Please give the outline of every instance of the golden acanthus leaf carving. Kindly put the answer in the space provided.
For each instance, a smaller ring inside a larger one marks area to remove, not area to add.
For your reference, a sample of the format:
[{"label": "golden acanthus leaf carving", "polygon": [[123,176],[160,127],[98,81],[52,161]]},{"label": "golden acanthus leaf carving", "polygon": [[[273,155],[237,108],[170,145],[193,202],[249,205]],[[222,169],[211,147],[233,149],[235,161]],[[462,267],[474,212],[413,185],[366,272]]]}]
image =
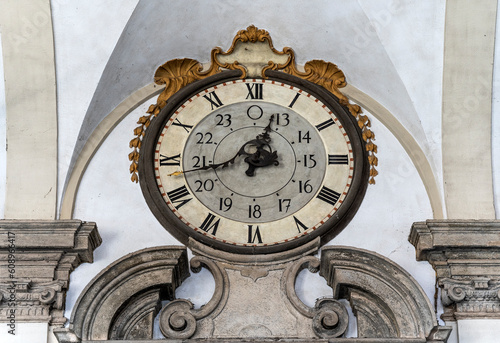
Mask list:
[{"label": "golden acanthus leaf carving", "polygon": [[138,121],[139,126],[134,129],[135,138],[131,140],[129,146],[134,149],[128,156],[131,163],[130,167],[131,181],[138,183],[138,170],[139,152],[144,134],[146,129],[150,124],[153,118],[157,116],[165,105],[170,97],[182,88],[195,81],[212,75],[220,71],[215,68],[206,72],[202,72],[203,67],[201,63],[193,59],[184,58],[186,59],[176,59],[166,62],[157,69],[154,76],[154,82],[159,85],[165,85],[164,91],[158,96],[157,103],[149,107],[146,115],[141,117]]},{"label": "golden acanthus leaf carving", "polygon": [[[245,30],[240,30],[237,34],[235,38],[235,40],[240,40],[243,42],[250,42],[254,43],[258,41],[263,41],[267,40],[271,41],[271,38],[269,32],[263,29],[259,29],[253,25],[251,25]],[[234,47],[235,43],[233,40],[233,45]]]},{"label": "golden acanthus leaf carving", "polygon": [[[379,173],[375,168],[378,164],[377,154],[377,145],[373,143],[376,135],[370,130],[371,124],[367,116],[361,115],[362,111],[358,105],[351,104],[338,88],[345,87],[346,83],[344,74],[335,64],[321,60],[308,61],[304,66],[304,71],[299,71],[296,65],[294,51],[286,46],[281,52],[274,48],[270,35],[267,31],[251,25],[247,29],[238,31],[233,40],[231,47],[225,52],[219,47],[212,49],[210,66],[204,71],[201,63],[193,59],[186,58],[170,60],[158,68],[154,77],[155,84],[166,86],[157,99],[157,103],[150,106],[146,115],[141,117],[138,122],[139,126],[134,129],[135,138],[130,141],[130,146],[134,150],[129,154],[131,179],[134,182],[138,182],[138,165],[140,146],[146,129],[150,123],[160,112],[171,96],[188,84],[215,74],[224,70],[241,70],[243,79],[247,77],[247,67],[238,61],[227,57],[234,53],[240,43],[261,43],[267,41],[269,50],[274,57],[283,59],[281,63],[271,60],[266,61],[268,65],[262,66],[261,75],[264,79],[266,70],[278,70],[301,78],[322,86],[337,97],[341,105],[345,106],[356,119],[361,130],[369,156],[368,161],[370,165],[370,185],[375,183],[374,177]],[[221,62],[220,59],[230,60],[232,62]]]},{"label": "golden acanthus leaf carving", "polygon": [[368,160],[370,167],[370,175],[369,184],[375,184],[375,176],[379,174],[375,167],[378,166],[378,159],[375,155],[377,152],[377,145],[373,142],[375,139],[375,134],[370,130],[371,122],[367,116],[361,115],[362,111],[360,106],[350,103],[348,99],[339,89],[346,86],[345,75],[335,64],[321,60],[314,60],[306,62],[304,66],[304,72],[298,70],[294,61],[287,67],[283,71],[290,74],[304,79],[319,85],[323,87],[338,98],[340,104],[348,108],[351,115],[355,117],[362,132],[363,139],[366,143],[366,149],[368,152]]}]

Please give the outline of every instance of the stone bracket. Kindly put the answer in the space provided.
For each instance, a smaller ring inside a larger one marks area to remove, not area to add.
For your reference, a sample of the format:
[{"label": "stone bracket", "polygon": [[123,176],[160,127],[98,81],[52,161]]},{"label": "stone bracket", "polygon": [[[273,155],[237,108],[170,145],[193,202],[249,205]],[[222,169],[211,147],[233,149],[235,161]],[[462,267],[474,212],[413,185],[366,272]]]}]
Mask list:
[{"label": "stone bracket", "polygon": [[445,311],[442,318],[448,320],[482,318],[493,318],[500,319],[500,220],[428,220],[424,222],[417,222],[413,224],[409,239],[416,249],[417,261],[428,261],[436,271],[437,282],[441,290],[441,299]]},{"label": "stone bracket", "polygon": [[67,320],[64,316],[64,306],[66,293],[69,285],[69,277],[71,272],[83,262],[93,262],[93,251],[102,243],[95,223],[90,223],[74,220],[0,220],[0,322],[6,322],[14,309],[15,320],[19,322],[45,322],[55,326],[62,326]]},{"label": "stone bracket", "polygon": [[443,332],[448,332],[452,329],[445,327],[436,327],[437,322],[430,302],[417,282],[402,268],[388,259],[375,253],[360,249],[346,247],[326,246],[322,251],[320,273],[326,280],[328,285],[333,288],[333,298],[338,299],[346,299],[350,301],[353,312],[357,319],[358,336],[363,337],[371,337],[384,339],[401,337],[410,338],[421,338],[434,337],[442,336]]}]

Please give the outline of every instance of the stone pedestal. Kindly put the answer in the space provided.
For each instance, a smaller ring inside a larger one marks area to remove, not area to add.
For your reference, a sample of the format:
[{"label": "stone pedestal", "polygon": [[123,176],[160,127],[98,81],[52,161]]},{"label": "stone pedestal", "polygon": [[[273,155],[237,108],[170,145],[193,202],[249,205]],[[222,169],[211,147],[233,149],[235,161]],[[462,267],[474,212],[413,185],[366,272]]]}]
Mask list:
[{"label": "stone pedestal", "polygon": [[47,323],[52,326],[63,326],[67,320],[64,316],[64,307],[66,292],[68,288],[70,273],[80,264],[86,262],[93,262],[93,251],[102,243],[95,224],[74,220],[42,221],[1,220],[0,225],[0,322],[10,324],[13,330],[17,329],[17,323]]},{"label": "stone pedestal", "polygon": [[[176,299],[175,290],[188,275],[186,248],[169,246],[144,249],[126,256],[110,265],[92,280],[80,297],[73,311],[69,327],[53,330],[60,343],[88,343],[108,340],[112,342],[151,342],[154,323],[152,319],[158,315],[158,326],[167,342],[283,342],[304,343],[308,342],[395,343],[446,343],[451,329],[447,327],[436,326],[436,319],[431,304],[420,287],[407,272],[388,259],[369,251],[347,247],[324,247],[320,259],[312,255],[318,251],[319,239],[286,252],[263,255],[238,255],[216,250],[190,239],[189,247],[195,255],[189,263],[194,274],[206,267],[215,279],[215,289],[212,298],[203,307],[195,308],[189,299]],[[332,288],[332,293],[318,299],[314,307],[305,305],[295,293],[296,276],[306,267],[312,272],[319,272]],[[349,320],[349,306],[357,319],[357,338],[344,338]]]},{"label": "stone pedestal", "polygon": [[[460,338],[460,342],[473,342],[465,338],[470,331],[471,323],[478,319],[488,319],[489,330],[495,332],[496,337],[500,336],[500,272],[500,221],[480,220],[429,220],[425,222],[418,222],[413,224],[409,239],[416,249],[417,260],[431,263],[436,272],[437,282],[441,290],[441,300],[444,307],[444,313],[441,318],[447,322],[457,321]],[[482,339],[474,341],[486,343],[491,341]],[[480,323],[483,327],[486,321]],[[478,329],[473,330],[477,335]]]}]

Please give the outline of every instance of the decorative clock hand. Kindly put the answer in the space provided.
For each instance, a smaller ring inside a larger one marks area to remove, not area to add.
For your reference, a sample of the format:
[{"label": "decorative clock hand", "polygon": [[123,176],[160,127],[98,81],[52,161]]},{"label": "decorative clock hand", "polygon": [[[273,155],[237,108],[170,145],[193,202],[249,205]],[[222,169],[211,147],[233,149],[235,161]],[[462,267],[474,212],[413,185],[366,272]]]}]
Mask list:
[{"label": "decorative clock hand", "polygon": [[[246,142],[232,158],[222,163],[215,163],[193,169],[182,171],[177,171],[167,175],[170,176],[176,176],[191,172],[212,169],[214,170],[220,167],[224,168],[234,163],[237,157],[243,155],[247,156],[244,161],[249,164],[249,167],[245,173],[249,176],[254,176],[255,169],[259,167],[264,167],[272,164],[276,165],[280,164],[277,160],[278,156],[277,151],[273,151],[270,145],[271,139],[270,134],[271,130],[271,125],[275,115],[271,115],[269,123],[264,129],[263,133],[259,135],[254,139]],[[245,149],[248,146],[254,146],[258,149],[253,153],[246,152]]]},{"label": "decorative clock hand", "polygon": [[[238,152],[235,156],[230,159],[226,161],[221,163],[209,164],[205,166],[193,169],[181,171],[177,171],[167,175],[170,176],[176,176],[191,172],[198,171],[202,170],[215,169],[222,166],[222,169],[230,165],[228,164],[233,164],[238,156],[240,156],[240,151],[238,151]],[[245,145],[247,144],[246,142]]]}]

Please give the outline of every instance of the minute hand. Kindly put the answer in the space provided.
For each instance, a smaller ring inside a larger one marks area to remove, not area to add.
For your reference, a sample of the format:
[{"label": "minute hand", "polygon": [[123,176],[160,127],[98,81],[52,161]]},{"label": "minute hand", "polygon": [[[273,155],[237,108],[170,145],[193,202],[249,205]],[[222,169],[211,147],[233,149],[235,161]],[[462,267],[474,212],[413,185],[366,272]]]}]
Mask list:
[{"label": "minute hand", "polygon": [[181,171],[175,171],[167,176],[176,176],[191,172],[212,169],[214,170],[220,167],[224,168],[234,163],[237,157],[243,155],[249,156],[253,155],[245,151],[245,146],[250,145],[257,146],[259,150],[265,145],[269,146],[269,143],[271,140],[269,133],[271,130],[271,124],[274,118],[274,115],[271,115],[269,123],[264,129],[264,132],[256,137],[256,139],[251,140],[242,145],[238,152],[230,159],[224,162],[218,163],[213,163],[202,167]]},{"label": "minute hand", "polygon": [[230,159],[226,161],[221,163],[217,163],[209,164],[205,166],[188,170],[181,171],[177,171],[167,175],[170,176],[175,176],[185,174],[191,172],[205,170],[211,169],[215,170],[215,169],[220,167],[224,168],[234,163],[237,157],[240,156],[240,152],[247,143],[245,143],[245,144],[235,156]]}]

